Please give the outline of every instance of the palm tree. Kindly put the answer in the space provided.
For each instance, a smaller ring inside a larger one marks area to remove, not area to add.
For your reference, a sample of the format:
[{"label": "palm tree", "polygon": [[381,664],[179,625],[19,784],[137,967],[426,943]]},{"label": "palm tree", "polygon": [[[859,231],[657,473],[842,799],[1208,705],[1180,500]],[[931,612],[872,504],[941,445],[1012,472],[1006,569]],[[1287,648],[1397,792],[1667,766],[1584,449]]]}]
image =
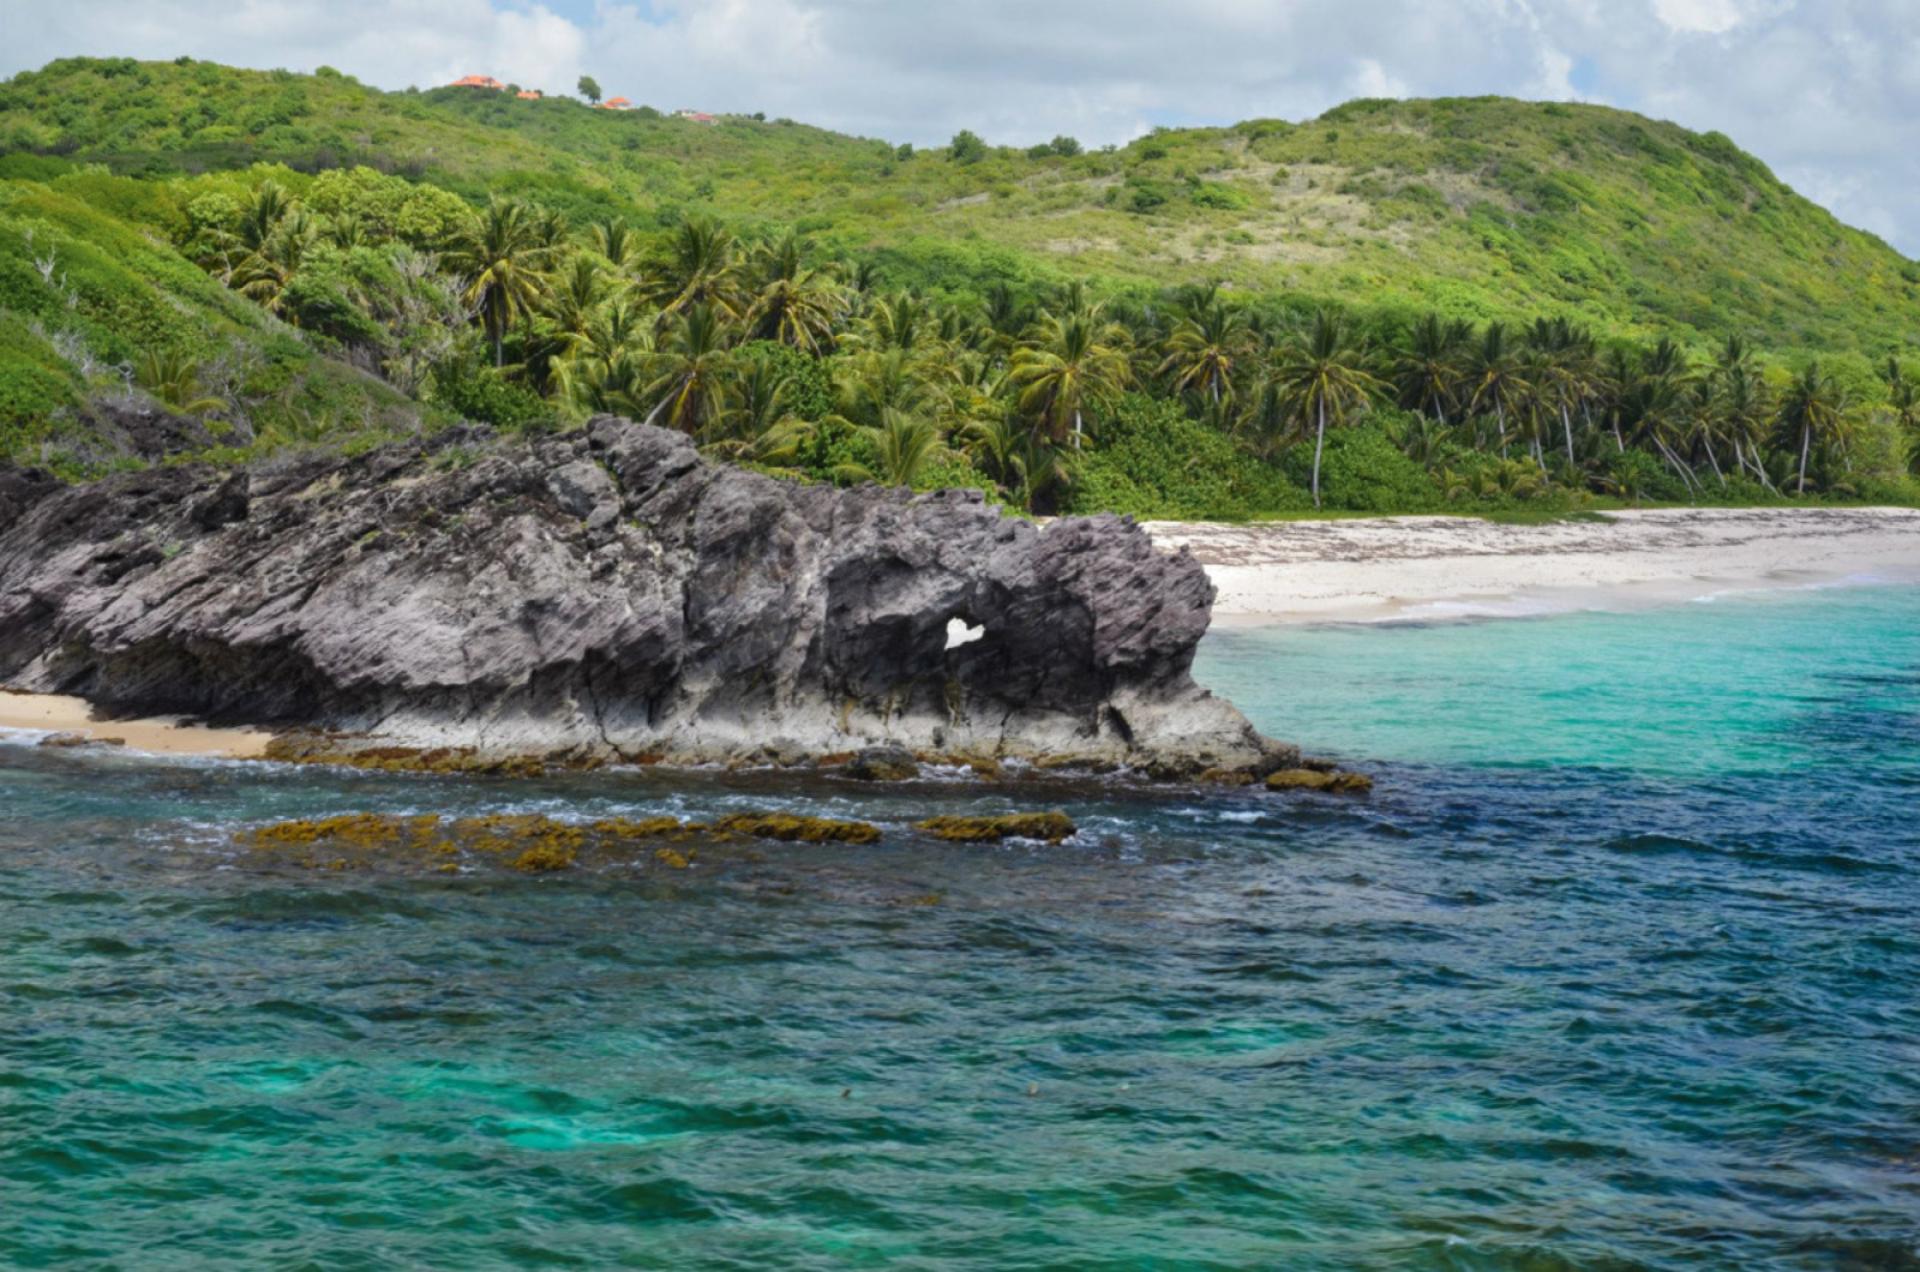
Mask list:
[{"label": "palm tree", "polygon": [[1250,352],[1254,344],[1243,314],[1214,299],[1179,321],[1164,343],[1165,353],[1157,372],[1167,376],[1176,393],[1200,393],[1216,415],[1233,395],[1233,380],[1236,363]]},{"label": "palm tree", "polygon": [[1819,360],[1814,360],[1790,385],[1780,402],[1778,418],[1783,434],[1789,438],[1797,433],[1799,452],[1797,494],[1804,496],[1809,453],[1812,443],[1817,440],[1824,442],[1833,438],[1840,430],[1847,404],[1846,395],[1842,387],[1824,373]]},{"label": "palm tree", "polygon": [[640,240],[624,219],[611,217],[590,224],[588,228],[588,246],[618,272],[624,275],[637,264],[640,252]]},{"label": "palm tree", "polygon": [[938,338],[935,316],[927,303],[915,294],[904,290],[872,301],[855,342],[867,349],[912,351],[930,340]]},{"label": "palm tree", "polygon": [[1100,322],[1097,306],[1062,317],[1046,316],[1038,323],[1033,337],[1014,352],[1008,378],[1018,390],[1018,407],[1031,418],[1042,421],[1055,446],[1070,443],[1078,450],[1085,432],[1085,418],[1089,409],[1105,409],[1127,385],[1131,374],[1125,347],[1126,333],[1116,325]]},{"label": "palm tree", "polygon": [[697,302],[671,319],[659,348],[652,361],[653,378],[645,388],[645,397],[655,403],[645,421],[650,424],[660,421],[689,435],[698,435],[726,410],[731,397],[725,323],[716,307],[705,302]]},{"label": "palm tree", "polygon": [[925,418],[888,407],[877,426],[863,428],[861,432],[874,448],[875,460],[872,465],[844,464],[835,471],[842,480],[868,480],[890,485],[910,487],[926,464],[940,450],[941,438],[938,428]]},{"label": "palm tree", "polygon": [[1334,313],[1319,310],[1305,336],[1291,343],[1281,356],[1276,383],[1295,421],[1312,421],[1316,433],[1311,486],[1316,509],[1320,506],[1319,476],[1328,423],[1338,424],[1367,404],[1372,394],[1386,387],[1366,370],[1363,353],[1348,344],[1345,326]]},{"label": "palm tree", "polygon": [[1569,467],[1578,465],[1571,422],[1574,407],[1585,403],[1592,392],[1596,373],[1593,338],[1589,332],[1561,317],[1536,320],[1528,332],[1528,343],[1537,355],[1533,369],[1534,387],[1543,404],[1555,411],[1561,424]]},{"label": "palm tree", "polygon": [[656,261],[646,291],[662,310],[662,323],[700,303],[709,306],[719,318],[731,321],[740,317],[746,302],[740,283],[737,243],[730,231],[709,219],[686,216],[675,229],[663,256]]},{"label": "palm tree", "polygon": [[1017,341],[1020,333],[1028,326],[1032,318],[1031,306],[1021,301],[1011,286],[1003,280],[996,280],[989,288],[981,306],[981,317],[991,334],[989,341],[995,352],[1002,354],[1009,352]]},{"label": "palm tree", "polygon": [[746,323],[756,338],[767,339],[817,354],[827,351],[841,306],[836,288],[825,275],[802,264],[804,245],[790,232],[777,241],[760,244],[752,253],[760,284],[747,310]]},{"label": "palm tree", "polygon": [[1505,325],[1496,321],[1488,324],[1479,343],[1469,354],[1465,380],[1469,410],[1482,413],[1490,411],[1495,416],[1504,456],[1508,431],[1508,417],[1523,407],[1530,388],[1523,368],[1513,349]]},{"label": "palm tree", "polygon": [[1469,330],[1463,323],[1447,323],[1436,313],[1428,313],[1410,329],[1407,346],[1395,355],[1390,373],[1400,407],[1434,417],[1444,425],[1448,423],[1448,412],[1462,378],[1461,354]]},{"label": "palm tree", "polygon": [[553,249],[541,243],[533,215],[524,203],[496,198],[458,233],[445,257],[447,266],[466,279],[463,300],[477,308],[494,353],[495,367],[503,366],[503,337],[509,326],[538,307],[547,283],[546,272],[553,260]]},{"label": "palm tree", "polygon": [[1675,448],[1687,434],[1688,394],[1695,374],[1685,350],[1669,337],[1663,337],[1642,358],[1632,400],[1636,411],[1635,440],[1651,444],[1680,478],[1689,491],[1695,490],[1698,483],[1693,471],[1678,455]]}]

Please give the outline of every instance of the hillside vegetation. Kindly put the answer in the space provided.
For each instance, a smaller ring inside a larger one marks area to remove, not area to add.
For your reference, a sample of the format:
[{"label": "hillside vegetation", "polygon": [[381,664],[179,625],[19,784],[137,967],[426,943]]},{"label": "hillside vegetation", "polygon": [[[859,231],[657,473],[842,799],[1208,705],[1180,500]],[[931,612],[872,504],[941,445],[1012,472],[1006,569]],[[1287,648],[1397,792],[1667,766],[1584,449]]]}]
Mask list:
[{"label": "hillside vegetation", "polygon": [[1017,152],[964,133],[936,152],[841,136],[788,121],[730,117],[715,124],[465,88],[385,94],[329,70],[307,77],[181,62],[69,59],[0,84],[0,449],[76,473],[152,457],[126,444],[112,404],[143,401],[201,422],[204,436],[166,450],[235,459],[293,445],[360,445],[467,417],[511,429],[560,427],[606,408],[683,427],[718,455],[813,479],[976,485],[1033,510],[1108,507],[1154,515],[1245,517],[1327,506],[1364,510],[1591,506],[1596,500],[1910,497],[1916,386],[1903,361],[1920,341],[1920,266],[1795,195],[1730,141],[1602,108],[1489,99],[1350,103],[1314,121],[1157,132],[1126,147],[1086,154],[1071,138]]},{"label": "hillside vegetation", "polygon": [[1477,319],[1565,312],[1615,334],[1739,335],[1767,347],[1879,352],[1920,343],[1920,266],[1793,193],[1729,140],[1601,107],[1479,99],[1350,102],[1305,125],[1258,119],[1229,128],[1162,131],[1113,152],[1039,155],[984,146],[972,163],[778,121],[731,117],[711,127],[642,111],[589,110],[580,102],[460,89],[385,94],[330,72],[313,77],[219,67],[70,59],[0,86],[0,148],[104,161],[115,171],[157,175],[274,162],[309,170],[357,162],[418,177],[478,200],[494,193],[532,196],[580,221],[613,214],[665,222],[689,209],[741,226],[792,225],[837,251],[880,252],[898,281],[960,294],[1006,272],[1046,283],[1077,276],[1132,286],[1220,280],[1236,291],[1339,299],[1346,304]]}]

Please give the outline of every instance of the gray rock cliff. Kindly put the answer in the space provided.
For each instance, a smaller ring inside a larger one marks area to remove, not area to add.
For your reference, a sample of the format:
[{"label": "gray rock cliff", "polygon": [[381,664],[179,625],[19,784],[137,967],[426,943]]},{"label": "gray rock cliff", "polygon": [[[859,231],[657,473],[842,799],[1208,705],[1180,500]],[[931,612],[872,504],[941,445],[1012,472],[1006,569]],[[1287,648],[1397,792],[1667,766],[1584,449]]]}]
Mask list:
[{"label": "gray rock cliff", "polygon": [[[215,720],[350,730],[408,746],[462,745],[500,753],[582,752],[676,763],[731,761],[789,763],[881,744],[949,755],[1128,765],[1163,774],[1278,767],[1298,753],[1259,735],[1236,709],[1195,685],[1189,667],[1210,615],[1213,586],[1190,556],[1159,553],[1131,522],[1112,516],[1064,519],[1042,529],[985,505],[976,493],[805,486],[707,462],[682,435],[603,415],[575,434],[475,447],[448,436],[347,457],[308,458],[228,477],[205,469],[158,468],[71,488],[0,472],[0,681],[20,689],[79,694],[116,713],[185,712]],[[948,648],[953,619],[984,629],[979,639]]]}]

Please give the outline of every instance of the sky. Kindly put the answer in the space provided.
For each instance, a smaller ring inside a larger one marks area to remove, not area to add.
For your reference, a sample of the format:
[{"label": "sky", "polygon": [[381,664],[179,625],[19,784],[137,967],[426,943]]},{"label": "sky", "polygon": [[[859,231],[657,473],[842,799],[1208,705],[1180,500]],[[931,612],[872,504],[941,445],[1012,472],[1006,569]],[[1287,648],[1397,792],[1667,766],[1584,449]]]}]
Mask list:
[{"label": "sky", "polygon": [[1730,135],[1796,189],[1913,255],[1920,255],[1920,154],[1909,122],[1920,117],[1920,0],[974,0],[63,0],[0,0],[0,77],[72,54],[169,58],[183,54],[242,66],[310,70],[323,63],[384,88],[427,87],[473,71],[552,92],[571,92],[582,72],[594,75],[606,93],[666,109],[765,112],[860,135],[938,146],[965,127],[996,143],[1027,144],[1065,132],[1090,146],[1124,142],[1158,125],[1225,124],[1252,117],[1309,118],[1351,97],[1486,94],[1599,102]]}]

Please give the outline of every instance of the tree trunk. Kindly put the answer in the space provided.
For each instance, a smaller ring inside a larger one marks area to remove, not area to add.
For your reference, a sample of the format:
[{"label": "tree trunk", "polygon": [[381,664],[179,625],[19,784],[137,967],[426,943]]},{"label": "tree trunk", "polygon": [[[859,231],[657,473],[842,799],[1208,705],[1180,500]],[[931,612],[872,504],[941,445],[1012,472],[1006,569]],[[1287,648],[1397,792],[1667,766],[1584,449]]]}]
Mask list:
[{"label": "tree trunk", "polygon": [[491,333],[493,350],[495,359],[496,370],[503,368],[503,331],[496,326]]},{"label": "tree trunk", "polygon": [[649,426],[654,425],[660,414],[674,397],[674,393],[670,392],[663,396],[661,400],[651,411],[643,423]]},{"label": "tree trunk", "polygon": [[1073,422],[1073,447],[1077,452],[1081,447],[1081,440],[1083,431],[1082,412],[1076,407]]},{"label": "tree trunk", "polygon": [[1326,423],[1326,405],[1323,397],[1318,406],[1318,425],[1316,435],[1316,443],[1313,461],[1311,487],[1316,511],[1321,507],[1319,477]]},{"label": "tree trunk", "polygon": [[1803,440],[1799,458],[1797,495],[1804,497],[1806,469],[1810,444],[1810,424],[1803,425]]},{"label": "tree trunk", "polygon": [[1717,462],[1717,457],[1711,443],[1711,439],[1703,435],[1703,443],[1711,466],[1723,488],[1727,485],[1724,474]]},{"label": "tree trunk", "polygon": [[1570,414],[1564,402],[1560,406],[1560,412],[1563,424],[1568,458],[1570,465],[1577,464],[1574,449],[1573,436],[1571,431]]}]

